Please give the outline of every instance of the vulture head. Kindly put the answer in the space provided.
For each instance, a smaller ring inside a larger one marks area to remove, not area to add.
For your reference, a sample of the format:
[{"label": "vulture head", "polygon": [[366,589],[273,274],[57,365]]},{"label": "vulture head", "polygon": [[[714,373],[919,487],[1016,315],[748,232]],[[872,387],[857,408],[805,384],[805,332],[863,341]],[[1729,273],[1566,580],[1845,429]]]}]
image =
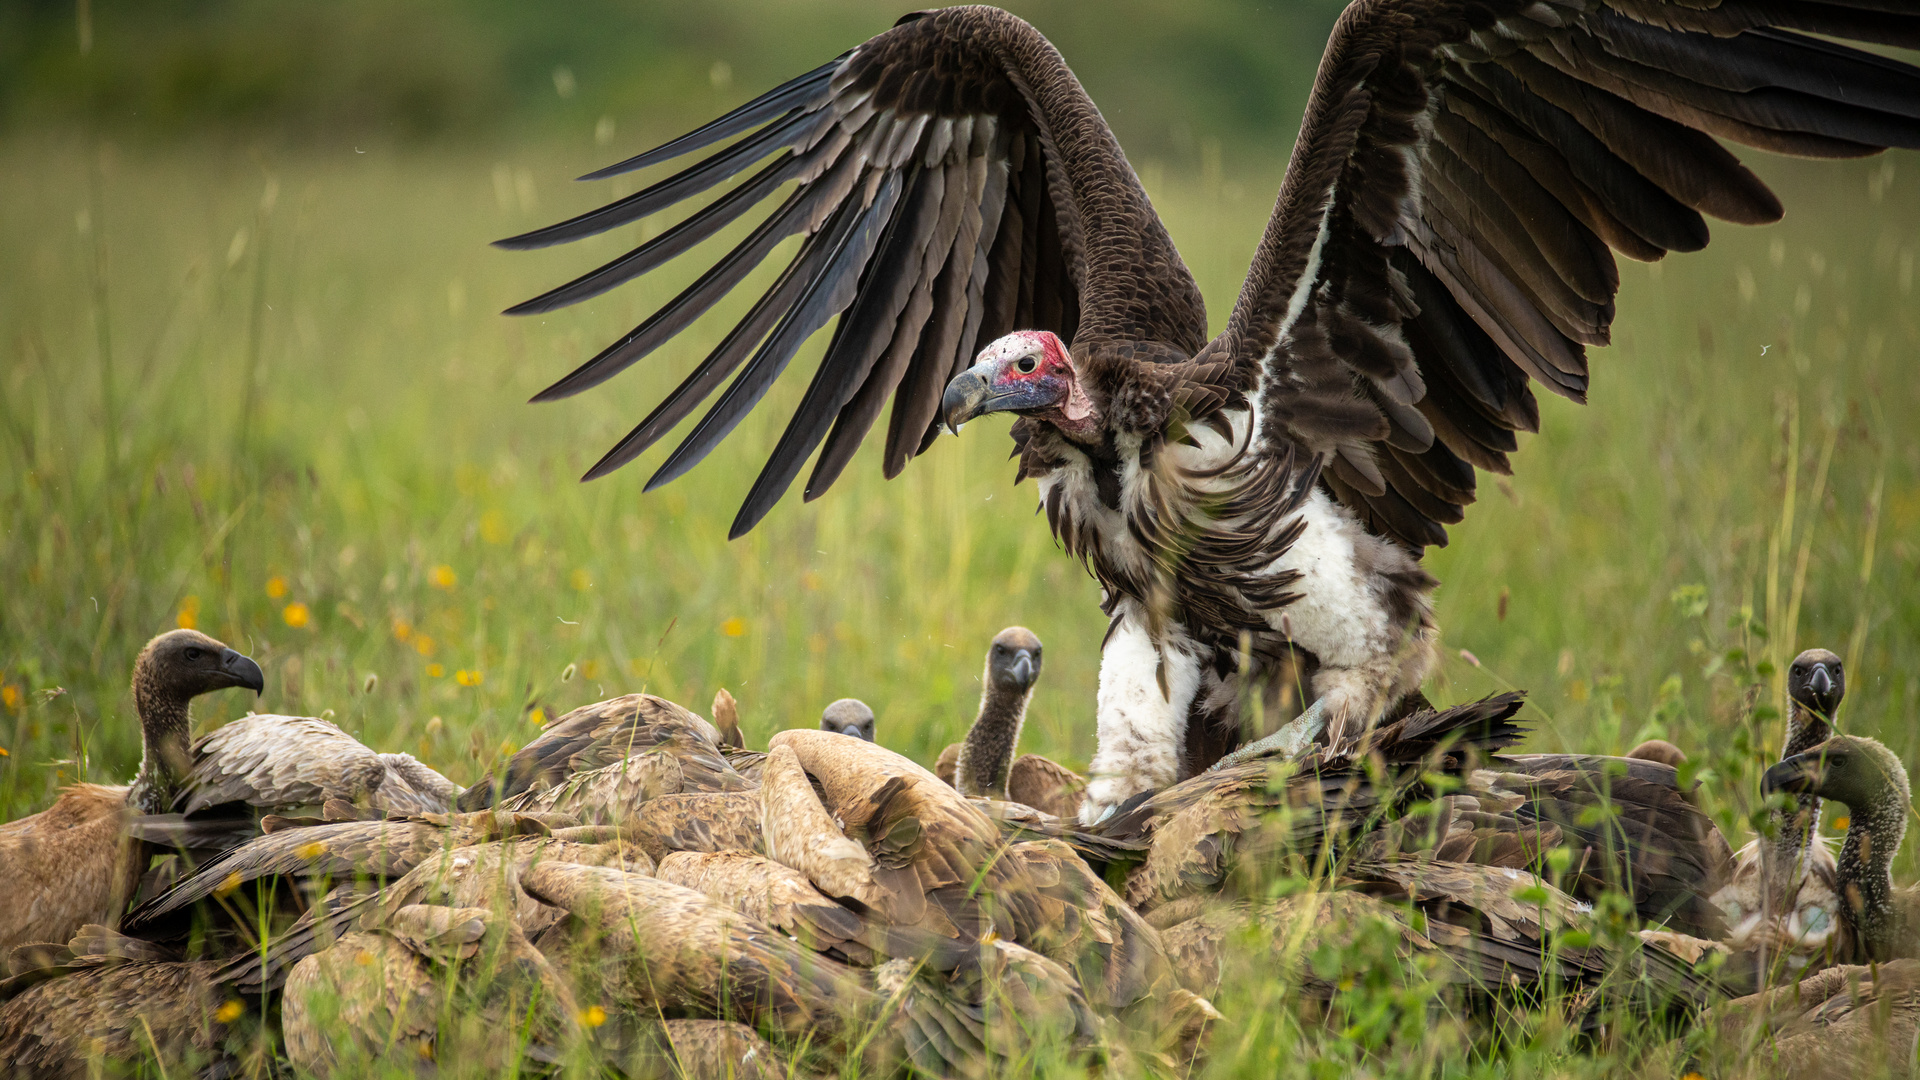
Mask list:
[{"label": "vulture head", "polygon": [[1889,748],[1871,738],[1835,736],[1809,751],[1786,758],[1769,768],[1762,778],[1763,795],[1779,791],[1814,794],[1844,804],[1857,813],[1893,799],[1903,812],[1909,789],[1906,771],[1898,757]]},{"label": "vulture head", "polygon": [[1044,331],[1021,331],[1002,336],[980,352],[974,365],[951,379],[942,398],[942,413],[949,428],[957,432],[963,422],[988,413],[1011,412],[1050,422],[1071,436],[1097,437],[1100,419],[1082,384],[1068,350],[1057,335]]},{"label": "vulture head", "polygon": [[1042,646],[1037,636],[1025,627],[1015,626],[1001,631],[993,640],[988,657],[987,672],[993,688],[1018,695],[1023,694],[1034,686],[1040,672],[1042,656]]},{"label": "vulture head", "polygon": [[1841,658],[1826,649],[1814,648],[1804,651],[1795,658],[1789,670],[1787,688],[1792,701],[1827,719],[1832,718],[1845,693],[1844,671]]},{"label": "vulture head", "polygon": [[135,665],[135,697],[182,702],[198,695],[225,688],[242,687],[260,693],[264,687],[263,672],[256,662],[219,641],[195,630],[179,629],[156,636],[145,646]]},{"label": "vulture head", "polygon": [[851,736],[869,742],[874,742],[875,715],[869,707],[859,699],[843,698],[833,702],[823,710],[820,726],[821,730]]}]

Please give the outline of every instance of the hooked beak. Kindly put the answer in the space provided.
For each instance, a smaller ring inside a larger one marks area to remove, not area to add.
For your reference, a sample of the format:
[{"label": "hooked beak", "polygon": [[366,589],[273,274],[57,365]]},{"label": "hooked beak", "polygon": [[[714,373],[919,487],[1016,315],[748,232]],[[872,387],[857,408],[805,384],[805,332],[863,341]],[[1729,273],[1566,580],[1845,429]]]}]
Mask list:
[{"label": "hooked beak", "polygon": [[1001,379],[1008,360],[1001,358],[983,361],[954,377],[944,391],[941,405],[943,418],[951,431],[957,432],[962,424],[977,416],[999,412],[1022,412],[1049,408],[1061,404],[1063,389],[1059,380],[1050,378]]},{"label": "hooked beak", "polygon": [[1022,649],[1017,651],[1008,671],[1020,690],[1025,691],[1033,686],[1037,676],[1037,672],[1031,654],[1028,650]]},{"label": "hooked beak", "polygon": [[1809,679],[1809,688],[1815,696],[1823,700],[1832,693],[1834,684],[1825,664],[1816,664]]},{"label": "hooked beak", "polygon": [[991,410],[988,406],[992,384],[975,369],[968,369],[953,378],[945,389],[941,403],[942,415],[950,432],[957,433],[966,421]]},{"label": "hooked beak", "polygon": [[232,680],[234,685],[252,690],[258,695],[264,690],[264,678],[262,670],[254,660],[228,647],[221,655],[221,670]]},{"label": "hooked beak", "polygon": [[1806,753],[1792,756],[1777,763],[1766,770],[1761,779],[1761,790],[1763,795],[1769,795],[1777,791],[1799,794],[1814,792],[1824,784],[1826,768],[1823,753]]},{"label": "hooked beak", "polygon": [[865,733],[859,725],[847,725],[842,728],[841,733],[865,741],[869,741]]}]

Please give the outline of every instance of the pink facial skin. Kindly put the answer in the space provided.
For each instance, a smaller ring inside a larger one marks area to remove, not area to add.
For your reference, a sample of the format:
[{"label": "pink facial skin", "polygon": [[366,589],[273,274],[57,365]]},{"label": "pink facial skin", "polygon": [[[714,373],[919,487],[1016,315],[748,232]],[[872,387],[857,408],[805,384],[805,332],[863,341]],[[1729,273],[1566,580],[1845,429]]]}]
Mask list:
[{"label": "pink facial skin", "polygon": [[974,366],[954,378],[943,399],[943,410],[951,428],[979,415],[995,412],[1013,412],[1050,422],[1072,438],[1098,439],[1100,427],[1093,403],[1084,390],[1070,354],[1056,334],[1044,331],[1019,331],[996,340],[979,353]]}]

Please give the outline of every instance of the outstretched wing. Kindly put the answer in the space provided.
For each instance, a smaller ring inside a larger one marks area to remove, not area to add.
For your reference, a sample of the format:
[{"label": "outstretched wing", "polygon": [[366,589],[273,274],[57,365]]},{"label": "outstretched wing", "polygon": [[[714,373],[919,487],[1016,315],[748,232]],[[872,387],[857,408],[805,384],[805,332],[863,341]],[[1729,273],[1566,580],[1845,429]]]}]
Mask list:
[{"label": "outstretched wing", "polygon": [[1539,413],[1529,383],[1583,401],[1588,379],[1585,346],[1607,344],[1619,279],[1613,251],[1646,261],[1707,244],[1706,215],[1749,225],[1778,220],[1782,205],[1715,137],[1802,157],[1851,157],[1920,144],[1920,70],[1828,39],[1920,47],[1920,14],[1904,0],[1361,0],[1345,11],[1329,44],[1279,199],[1226,332],[1208,349],[1261,381],[1263,437],[1326,455],[1325,483],[1375,530],[1415,547],[1441,543],[1475,493],[1475,467],[1506,474],[1517,431],[1536,431]]},{"label": "outstretched wing", "polygon": [[587,473],[589,480],[627,463],[665,436],[737,370],[734,380],[647,484],[649,489],[682,475],[714,448],[763,397],[806,339],[838,314],[839,321],[813,381],[732,527],[737,537],[763,518],[824,439],[805,497],[811,501],[835,481],[892,395],[884,468],[890,478],[933,440],[943,387],[985,343],[1016,328],[1167,343],[1191,353],[1205,341],[1204,309],[1197,289],[1100,115],[1052,46],[1026,22],[994,9],[961,7],[911,17],[843,57],[793,80],[694,132],[586,178],[610,176],[670,160],[739,135],[727,147],[627,198],[560,224],[500,242],[509,248],[535,248],[593,235],[661,211],[765,162],[764,166],[695,214],[619,259],[511,310],[515,314],[545,312],[592,297],[664,263],[795,185],[748,236],[672,302],[534,400],[562,398],[602,382],[663,345],[742,281],[786,236],[806,236],[795,258],[728,335],[677,389]]}]

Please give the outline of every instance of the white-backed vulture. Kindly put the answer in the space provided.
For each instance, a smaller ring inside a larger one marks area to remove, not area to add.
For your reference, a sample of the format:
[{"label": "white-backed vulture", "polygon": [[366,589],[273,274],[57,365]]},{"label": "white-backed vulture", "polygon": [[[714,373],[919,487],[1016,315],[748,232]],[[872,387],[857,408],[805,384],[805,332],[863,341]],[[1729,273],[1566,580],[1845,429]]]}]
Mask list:
[{"label": "white-backed vulture", "polygon": [[1762,777],[1762,793],[1779,791],[1825,798],[1847,805],[1849,823],[1836,864],[1839,928],[1829,951],[1836,963],[1857,964],[1920,956],[1920,886],[1894,887],[1890,868],[1904,837],[1912,798],[1908,776],[1898,756],[1877,740],[1864,737],[1834,736],[1808,750],[1785,759],[1770,768]]},{"label": "white-backed vulture", "polygon": [[[1844,935],[1835,854],[1820,832],[1820,797],[1804,793],[1794,796],[1792,811],[1774,810],[1769,814],[1773,836],[1755,838],[1734,855],[1728,883],[1710,897],[1726,916],[1728,931],[1725,941],[1734,950],[1748,955],[1764,973],[1798,974],[1810,964],[1825,962],[1834,943],[1846,954],[1845,942],[1832,942],[1836,931]],[[1810,649],[1800,654],[1789,669],[1787,687],[1791,704],[1781,760],[1803,753],[1826,739],[1846,689],[1841,659],[1825,649]]]},{"label": "white-backed vulture", "polygon": [[130,787],[71,784],[48,810],[0,825],[0,868],[4,869],[8,901],[0,907],[0,953],[26,942],[64,942],[84,923],[116,925],[147,864],[151,849],[126,833],[133,815],[158,813],[170,806],[191,767],[189,702],[198,695],[236,686],[259,692],[265,683],[257,663],[202,633],[181,629],[162,634],[147,642],[133,668],[133,696],[142,731],[143,753],[138,773]]}]

